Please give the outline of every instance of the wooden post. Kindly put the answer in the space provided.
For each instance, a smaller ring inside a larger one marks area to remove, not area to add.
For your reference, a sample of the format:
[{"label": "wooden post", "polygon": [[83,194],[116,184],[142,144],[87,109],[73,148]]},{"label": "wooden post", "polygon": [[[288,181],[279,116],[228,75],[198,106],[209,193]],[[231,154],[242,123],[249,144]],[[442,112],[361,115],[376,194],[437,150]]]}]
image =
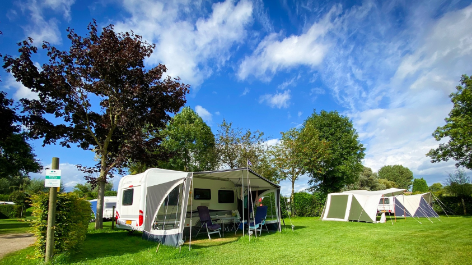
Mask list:
[{"label": "wooden post", "polygon": [[[51,186],[49,193],[48,219],[47,224],[46,250],[45,262],[47,263],[51,261],[54,254],[54,230],[55,222],[56,208],[57,188]],[[59,170],[59,158],[53,156],[52,161],[52,170]]]},{"label": "wooden post", "polygon": [[112,211],[112,230],[114,230],[115,216],[115,206],[113,206],[112,209],[113,213]]}]

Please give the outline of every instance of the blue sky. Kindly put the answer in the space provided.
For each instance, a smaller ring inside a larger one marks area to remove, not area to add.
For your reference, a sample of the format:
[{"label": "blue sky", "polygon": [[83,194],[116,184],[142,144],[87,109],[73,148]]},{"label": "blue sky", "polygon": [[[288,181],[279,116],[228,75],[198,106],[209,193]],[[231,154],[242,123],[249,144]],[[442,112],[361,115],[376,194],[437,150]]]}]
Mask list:
[{"label": "blue sky", "polygon": [[[94,17],[101,27],[114,23],[116,31],[133,31],[157,46],[154,53],[145,63],[150,68],[161,62],[167,66],[169,75],[191,85],[191,92],[187,98],[187,105],[195,109],[215,132],[223,118],[241,128],[263,131],[273,143],[280,137],[280,133],[300,125],[315,110],[337,111],[351,119],[366,149],[364,164],[376,171],[385,165],[401,164],[411,169],[416,178],[423,177],[428,183],[443,182],[447,175],[455,170],[454,161],[432,164],[425,154],[439,145],[431,135],[436,127],[444,125],[444,119],[452,107],[448,95],[455,90],[462,74],[472,75],[472,36],[470,31],[472,23],[472,1],[298,1],[276,0],[206,1],[112,0],[86,1],[64,0],[20,0],[0,2],[0,54],[17,55],[17,43],[30,35],[38,46],[45,40],[62,49],[68,49],[67,28],[71,27],[81,35],[87,34],[86,26]],[[77,149],[67,149],[56,146],[41,147],[41,141],[32,141],[35,151],[44,166],[49,167],[52,156],[60,157],[63,179],[68,189],[85,180],[75,168],[75,164],[94,165],[94,153]],[[8,73],[0,69],[0,89],[13,98],[36,97],[33,93],[14,80]],[[297,191],[307,187],[308,177],[302,177],[296,184]],[[39,66],[47,59],[43,52],[34,58]],[[289,184],[283,181],[283,194],[289,194]]]}]

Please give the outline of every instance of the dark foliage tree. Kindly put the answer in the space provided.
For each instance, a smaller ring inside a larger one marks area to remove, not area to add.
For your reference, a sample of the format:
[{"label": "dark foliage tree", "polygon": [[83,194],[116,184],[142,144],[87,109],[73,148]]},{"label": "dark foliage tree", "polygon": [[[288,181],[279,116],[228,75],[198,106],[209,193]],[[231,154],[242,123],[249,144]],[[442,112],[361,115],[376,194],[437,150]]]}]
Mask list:
[{"label": "dark foliage tree", "polygon": [[348,118],[341,115],[337,111],[331,112],[321,111],[319,114],[315,111],[304,123],[303,127],[313,127],[319,134],[319,139],[327,143],[327,149],[326,154],[323,159],[306,169],[311,178],[309,182],[312,189],[319,191],[325,194],[332,192],[338,192],[345,186],[354,183],[358,178],[359,173],[364,169],[361,161],[364,157],[364,147],[359,141],[357,132],[354,128],[352,123]]},{"label": "dark foliage tree", "polygon": [[428,192],[428,188],[426,180],[424,180],[423,178],[417,179],[416,177],[413,181],[413,185],[412,190],[413,193],[418,192],[425,193],[423,192]]},{"label": "dark foliage tree", "polygon": [[413,175],[412,171],[406,167],[404,167],[401,165],[386,165],[388,166],[384,166],[378,171],[379,178],[388,180],[389,181],[393,181],[396,185],[397,188],[405,189],[409,190],[412,184],[413,176]]},{"label": "dark foliage tree", "polygon": [[433,134],[433,135],[438,142],[444,138],[448,139],[448,143],[441,143],[438,148],[430,150],[426,155],[431,157],[431,162],[434,163],[451,159],[456,161],[456,167],[463,166],[469,169],[472,169],[472,80],[469,76],[463,75],[460,81],[462,84],[456,87],[457,91],[449,96],[453,104],[453,107],[445,121],[446,121],[446,125],[437,128]]},{"label": "dark foliage tree", "polygon": [[[103,199],[107,178],[112,176],[113,171],[126,167],[129,162],[162,159],[165,154],[158,152],[160,139],[156,138],[148,139],[147,134],[162,129],[170,119],[169,113],[176,113],[186,102],[185,97],[189,87],[170,77],[164,77],[167,68],[161,64],[149,70],[145,69],[144,59],[152,54],[155,45],[149,44],[133,33],[115,33],[112,25],[105,27],[99,35],[95,21],[88,26],[89,34],[85,37],[78,36],[71,28],[67,29],[71,45],[69,51],[61,51],[45,42],[41,47],[47,51],[49,62],[42,65],[42,70],[37,69],[30,56],[38,51],[30,39],[19,44],[19,56],[15,58],[8,55],[4,57],[4,68],[26,87],[38,93],[39,100],[21,99],[23,107],[28,116],[24,123],[33,138],[44,138],[43,145],[52,144],[58,141],[61,146],[68,147],[74,144],[83,149],[94,151],[99,160],[95,168],[80,167],[87,173],[87,179],[99,186],[96,229],[102,229]],[[146,125],[148,130],[142,130]]]}]

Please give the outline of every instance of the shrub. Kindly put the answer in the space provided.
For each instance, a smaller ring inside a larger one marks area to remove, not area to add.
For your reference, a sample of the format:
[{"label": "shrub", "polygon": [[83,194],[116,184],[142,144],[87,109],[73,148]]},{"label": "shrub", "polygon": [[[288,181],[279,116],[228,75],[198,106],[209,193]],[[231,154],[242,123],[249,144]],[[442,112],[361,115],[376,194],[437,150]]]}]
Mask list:
[{"label": "shrub", "polygon": [[8,194],[0,194],[0,201],[8,201],[11,199],[9,197],[11,196]]},{"label": "shrub", "polygon": [[22,207],[18,205],[8,204],[4,205],[0,205],[0,219],[17,218],[19,218],[21,214]]},{"label": "shrub", "polygon": [[[76,194],[70,193],[62,193],[57,195],[55,226],[54,237],[54,254],[61,253],[78,247],[85,239],[90,219],[90,203],[84,199],[79,198]],[[35,257],[44,257],[46,248],[46,242],[47,224],[49,195],[46,193],[33,195],[33,216],[37,217],[33,220],[33,231],[37,238],[35,245]]]},{"label": "shrub", "polygon": [[[454,214],[459,215],[463,215],[463,209],[462,202],[460,197],[452,196],[439,196],[438,199],[445,205],[441,205],[447,213],[449,215]],[[468,213],[472,213],[472,197],[469,196],[464,198],[466,209]],[[443,210],[438,203],[433,204],[433,209],[439,214],[444,214]],[[452,214],[451,212],[452,209]]]},{"label": "shrub", "polygon": [[319,193],[310,194],[306,192],[299,192],[294,194],[294,201],[293,210],[295,211],[295,215],[298,216],[312,217],[315,216],[321,216],[325,203],[326,197]]}]

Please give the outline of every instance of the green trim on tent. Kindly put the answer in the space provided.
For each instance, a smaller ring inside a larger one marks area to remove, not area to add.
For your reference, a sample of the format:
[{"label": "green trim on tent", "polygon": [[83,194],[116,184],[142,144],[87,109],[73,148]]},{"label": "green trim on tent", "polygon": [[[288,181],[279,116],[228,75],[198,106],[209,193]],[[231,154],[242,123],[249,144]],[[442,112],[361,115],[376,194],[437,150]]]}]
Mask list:
[{"label": "green trim on tent", "polygon": [[349,195],[332,195],[329,209],[328,213],[327,218],[331,218],[344,219],[346,211]]},{"label": "green trim on tent", "polygon": [[361,205],[358,201],[355,196],[353,196],[350,208],[350,212],[348,220],[359,221],[369,222],[373,222],[373,221],[367,214]]}]

